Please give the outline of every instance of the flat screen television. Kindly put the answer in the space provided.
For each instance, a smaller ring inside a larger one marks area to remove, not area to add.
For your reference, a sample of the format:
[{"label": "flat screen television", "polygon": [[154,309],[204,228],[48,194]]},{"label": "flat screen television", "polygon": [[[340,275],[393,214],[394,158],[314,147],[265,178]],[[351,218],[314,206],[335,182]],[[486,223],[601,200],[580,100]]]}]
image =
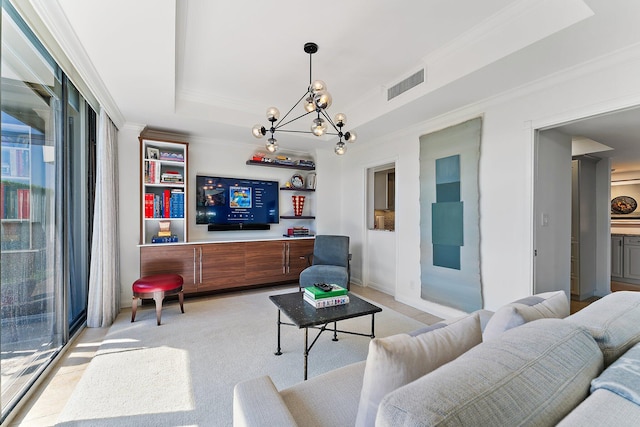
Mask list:
[{"label": "flat screen television", "polygon": [[279,223],[279,182],[260,179],[237,178],[196,175],[196,224],[209,224],[209,230],[269,229],[269,224]]}]

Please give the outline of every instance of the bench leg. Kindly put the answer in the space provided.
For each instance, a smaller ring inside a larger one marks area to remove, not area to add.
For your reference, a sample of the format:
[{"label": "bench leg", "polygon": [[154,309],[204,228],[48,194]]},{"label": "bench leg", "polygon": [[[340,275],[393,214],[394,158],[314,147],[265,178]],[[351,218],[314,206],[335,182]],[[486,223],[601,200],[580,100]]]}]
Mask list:
[{"label": "bench leg", "polygon": [[164,296],[164,292],[163,291],[153,292],[153,298],[155,302],[156,308],[157,325],[159,326],[161,323],[161,318],[162,304]]},{"label": "bench leg", "polygon": [[138,303],[138,299],[135,295],[132,300],[132,313],[131,322],[134,322],[136,315]]}]

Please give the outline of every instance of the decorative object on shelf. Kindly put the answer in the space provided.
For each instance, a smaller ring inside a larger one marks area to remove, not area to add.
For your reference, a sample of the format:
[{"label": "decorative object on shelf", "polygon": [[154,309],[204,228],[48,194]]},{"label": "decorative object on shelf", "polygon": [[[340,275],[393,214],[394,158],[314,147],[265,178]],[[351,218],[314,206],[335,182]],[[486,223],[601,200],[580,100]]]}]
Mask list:
[{"label": "decorative object on shelf", "polygon": [[152,147],[148,146],[150,147],[147,147],[147,159],[158,160],[160,157],[160,152],[158,148]]},{"label": "decorative object on shelf", "polygon": [[612,199],[611,204],[611,213],[616,214],[629,214],[635,211],[637,207],[637,201],[633,198],[629,196],[619,196]]},{"label": "decorative object on shelf", "polygon": [[[304,44],[304,51],[309,54],[309,70],[310,81],[306,92],[280,120],[280,111],[275,107],[270,107],[267,111],[266,116],[271,125],[269,129],[257,123],[252,129],[253,135],[257,138],[261,138],[269,131],[271,135],[266,144],[268,152],[275,152],[278,148],[277,141],[274,135],[277,130],[281,132],[311,133],[316,136],[329,135],[337,135],[339,139],[334,150],[336,154],[341,155],[346,152],[346,146],[344,141],[355,142],[357,135],[352,131],[342,132],[342,128],[346,123],[346,115],[342,113],[336,114],[333,121],[325,111],[331,106],[332,98],[327,89],[325,82],[318,80],[312,81],[312,55],[318,51],[318,44],[311,42]],[[313,119],[310,131],[290,130],[281,129],[286,125],[315,112],[317,116]],[[294,108],[302,102],[305,113],[295,118],[285,121]],[[334,129],[336,133],[327,132],[327,123]]]},{"label": "decorative object on shelf", "polygon": [[304,205],[305,196],[297,195],[293,195],[292,198],[294,213],[295,216],[302,216],[303,209]]},{"label": "decorative object on shelf", "polygon": [[315,190],[316,188],[316,173],[308,173],[306,179],[306,188],[310,190]]},{"label": "decorative object on shelf", "polygon": [[304,178],[299,174],[294,174],[291,178],[291,186],[297,189],[301,189],[304,188]]},{"label": "decorative object on shelf", "polygon": [[157,236],[161,237],[165,237],[173,235],[172,234],[170,228],[171,222],[169,221],[160,221],[158,222],[159,228],[159,232],[158,230]]}]

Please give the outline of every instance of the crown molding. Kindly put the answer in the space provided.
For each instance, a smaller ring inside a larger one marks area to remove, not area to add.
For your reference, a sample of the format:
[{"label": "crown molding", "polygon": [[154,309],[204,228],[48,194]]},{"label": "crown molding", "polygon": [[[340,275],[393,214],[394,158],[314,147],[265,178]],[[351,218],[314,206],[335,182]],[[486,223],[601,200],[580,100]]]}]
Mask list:
[{"label": "crown molding", "polygon": [[[125,119],[87,54],[82,44],[73,30],[62,8],[57,0],[30,0],[33,10],[49,33],[49,37],[39,30],[39,36],[43,37],[49,46],[52,40],[65,56],[62,60],[63,64],[61,64],[71,79],[83,92],[88,91],[93,95],[102,108],[106,111],[116,127],[121,128],[125,123]],[[60,59],[55,54],[56,60]]]}]

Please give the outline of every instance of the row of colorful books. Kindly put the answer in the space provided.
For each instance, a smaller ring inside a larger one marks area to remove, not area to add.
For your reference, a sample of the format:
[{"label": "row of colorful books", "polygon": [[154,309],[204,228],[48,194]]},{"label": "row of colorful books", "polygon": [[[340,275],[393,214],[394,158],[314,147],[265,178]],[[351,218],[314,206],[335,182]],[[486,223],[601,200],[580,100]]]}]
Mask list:
[{"label": "row of colorful books", "polygon": [[30,189],[13,189],[2,183],[0,190],[0,217],[3,219],[30,219]]},{"label": "row of colorful books", "polygon": [[303,298],[305,302],[316,308],[322,308],[346,304],[349,303],[349,298],[347,289],[335,284],[331,284],[329,290],[324,290],[316,286],[312,286],[304,288]]},{"label": "row of colorful books", "polygon": [[180,189],[172,189],[174,190],[165,189],[161,194],[149,193],[145,193],[144,199],[145,203],[144,207],[145,211],[145,218],[184,218],[184,192]]}]

